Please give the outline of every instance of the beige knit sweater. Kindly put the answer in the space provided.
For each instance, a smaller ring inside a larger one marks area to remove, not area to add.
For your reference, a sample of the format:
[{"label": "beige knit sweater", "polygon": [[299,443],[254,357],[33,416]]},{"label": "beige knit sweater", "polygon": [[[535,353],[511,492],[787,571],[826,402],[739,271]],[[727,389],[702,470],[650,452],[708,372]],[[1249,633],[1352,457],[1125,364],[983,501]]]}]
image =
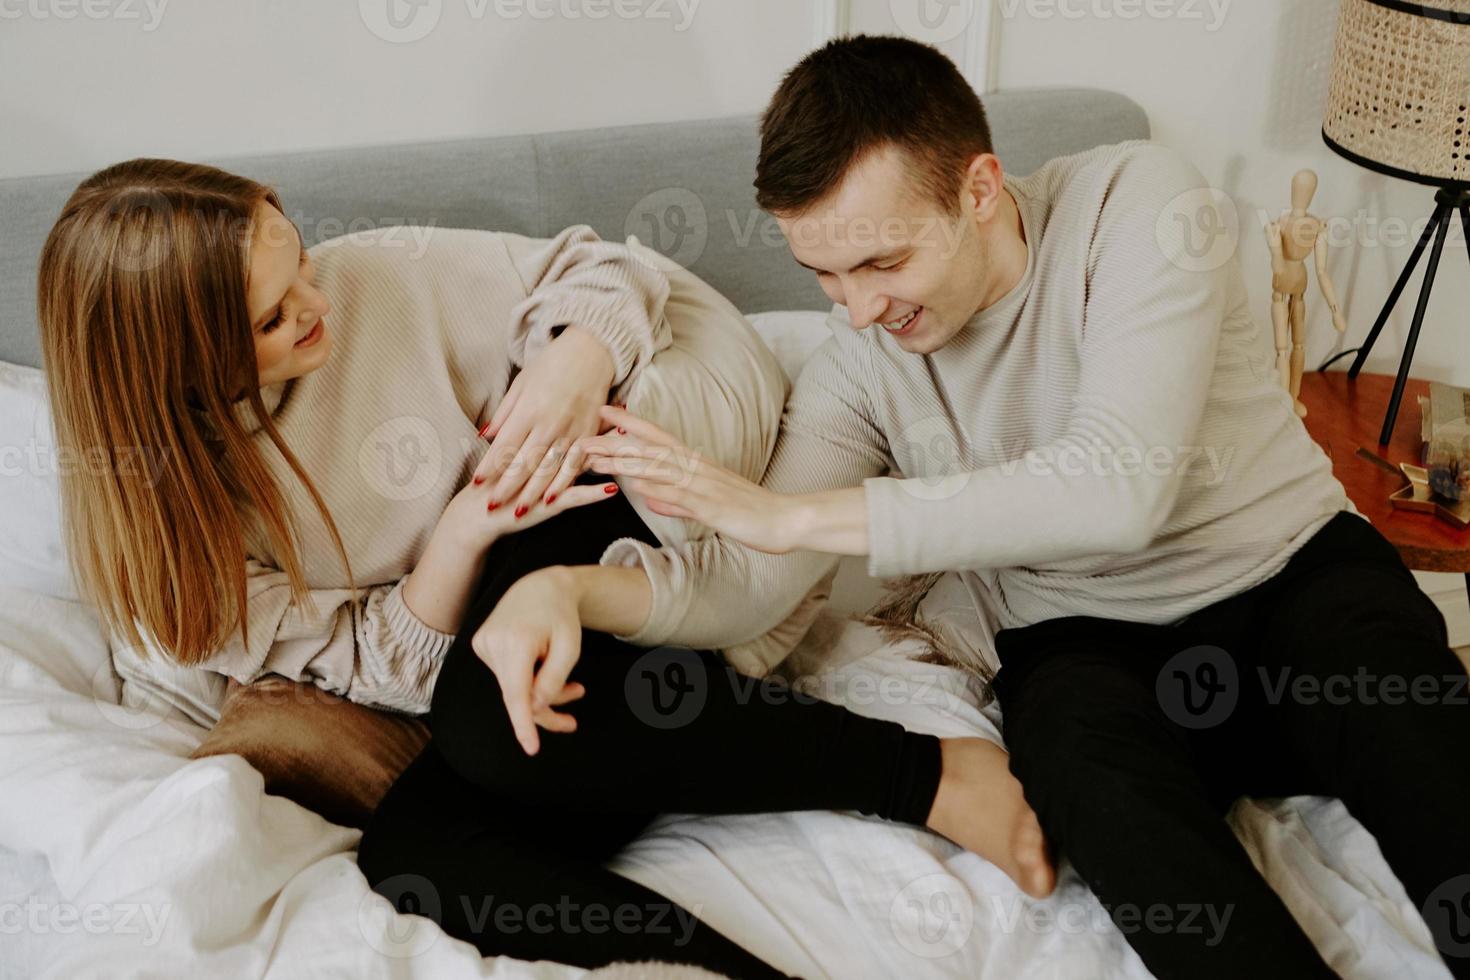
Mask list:
[{"label": "beige knit sweater", "polygon": [[[948,615],[947,652],[994,671],[993,631],[1073,614],[1166,624],[1266,579],[1332,515],[1353,508],[1324,454],[1295,417],[1249,304],[1237,257],[1204,251],[1197,215],[1208,185],[1197,169],[1175,151],[1147,141],[1133,141],[1052,160],[1033,174],[1004,181],[1019,207],[1029,254],[1023,277],[1004,297],[972,318],[946,347],[926,356],[906,352],[878,326],[854,332],[841,306],[828,323],[834,336],[814,353],[794,386],[764,486],[785,494],[862,486],[866,495],[870,575],[942,574],[931,600]],[[601,562],[643,568],[652,583],[651,614],[630,642],[718,648],[748,640],[779,623],[836,564],[836,556],[806,551],[772,556],[713,535],[681,546],[656,548],[630,538],[612,543]]]},{"label": "beige knit sweater", "polygon": [[[390,228],[322,242],[311,249],[318,285],[333,302],[334,349],[327,362],[310,374],[261,389],[273,420],[323,496],[343,539],[359,590],[354,603],[328,531],[305,491],[242,400],[235,409],[268,460],[299,524],[301,557],[311,592],[311,609],[291,605],[288,581],[258,526],[247,528],[249,650],[238,635],[199,668],[184,668],[115,642],[114,657],[130,704],[159,697],[205,725],[217,720],[226,677],[246,683],[268,672],[310,682],[359,702],[415,713],[426,711],[440,663],[454,637],[420,622],[403,602],[402,587],[450,498],[466,482],[487,445],[476,432],[490,418],[514,376],[567,323],[593,330],[612,351],[616,372],[612,394],[631,409],[752,479],[760,479],[773,448],[788,385],[778,363],[740,312],[697,277],[642,245],[603,242],[587,227],[572,227],[549,241],[475,230]],[[632,493],[628,498],[661,541],[675,547],[710,531],[701,524],[655,515]]]}]

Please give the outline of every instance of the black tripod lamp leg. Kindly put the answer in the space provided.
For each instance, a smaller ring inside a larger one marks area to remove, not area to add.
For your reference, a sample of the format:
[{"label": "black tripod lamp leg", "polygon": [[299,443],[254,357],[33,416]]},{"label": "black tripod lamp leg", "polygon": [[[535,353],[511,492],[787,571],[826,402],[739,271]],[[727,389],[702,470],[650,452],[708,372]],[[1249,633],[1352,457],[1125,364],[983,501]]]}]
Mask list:
[{"label": "black tripod lamp leg", "polygon": [[1356,378],[1394,307],[1402,294],[1430,239],[1440,224],[1448,221],[1449,205],[1438,204],[1412,252],[1410,257],[1389,295],[1379,315],[1347,373],[1349,378]]},{"label": "black tripod lamp leg", "polygon": [[1406,383],[1419,332],[1426,312],[1435,277],[1450,223],[1448,217],[1449,205],[1442,205],[1435,210],[1440,219],[1429,261],[1411,326],[1405,345],[1379,441],[1379,445],[1387,445],[1390,441],[1403,391]]},{"label": "black tripod lamp leg", "polygon": [[1466,240],[1467,248],[1467,256],[1470,256],[1470,204],[1462,204],[1459,209]]}]

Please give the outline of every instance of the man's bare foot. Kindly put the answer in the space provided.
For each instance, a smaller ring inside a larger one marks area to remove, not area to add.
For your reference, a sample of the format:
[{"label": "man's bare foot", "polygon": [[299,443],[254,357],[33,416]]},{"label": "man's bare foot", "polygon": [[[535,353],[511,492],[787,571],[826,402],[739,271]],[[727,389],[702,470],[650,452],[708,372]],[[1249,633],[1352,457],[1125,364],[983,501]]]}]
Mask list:
[{"label": "man's bare foot", "polygon": [[1019,783],[1009,770],[1007,752],[993,743],[981,738],[941,738],[942,768],[941,780],[926,826],[990,861],[1007,874],[1027,895],[1043,899],[1055,889],[1056,871],[1038,819],[1025,800]]}]

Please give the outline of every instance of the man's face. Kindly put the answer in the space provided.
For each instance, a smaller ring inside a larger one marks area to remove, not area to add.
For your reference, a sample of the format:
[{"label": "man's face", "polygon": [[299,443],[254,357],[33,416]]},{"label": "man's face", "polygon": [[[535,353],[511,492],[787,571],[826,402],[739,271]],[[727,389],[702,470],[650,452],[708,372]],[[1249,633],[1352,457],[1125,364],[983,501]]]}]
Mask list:
[{"label": "man's face", "polygon": [[969,183],[949,209],[929,196],[915,174],[916,167],[902,150],[890,147],[872,153],[854,165],[833,194],[802,213],[775,215],[797,261],[817,273],[819,282],[832,302],[847,307],[853,328],[863,330],[874,324],[888,331],[905,351],[922,354],[938,350],[961,330],[989,294],[989,271],[980,223],[996,213],[994,197],[1002,193],[997,175],[995,192],[978,204]]}]

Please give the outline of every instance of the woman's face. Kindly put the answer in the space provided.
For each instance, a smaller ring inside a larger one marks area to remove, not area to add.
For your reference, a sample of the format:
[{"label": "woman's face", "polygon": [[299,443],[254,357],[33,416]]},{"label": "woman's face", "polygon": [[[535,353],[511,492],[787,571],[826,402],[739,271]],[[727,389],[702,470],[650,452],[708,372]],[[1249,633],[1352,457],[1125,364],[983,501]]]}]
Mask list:
[{"label": "woman's face", "polygon": [[313,285],[314,271],[294,224],[270,203],[263,201],[256,206],[253,224],[247,296],[260,382],[263,387],[309,373],[323,364],[331,352],[332,335],[324,318],[331,308],[326,296]]}]

